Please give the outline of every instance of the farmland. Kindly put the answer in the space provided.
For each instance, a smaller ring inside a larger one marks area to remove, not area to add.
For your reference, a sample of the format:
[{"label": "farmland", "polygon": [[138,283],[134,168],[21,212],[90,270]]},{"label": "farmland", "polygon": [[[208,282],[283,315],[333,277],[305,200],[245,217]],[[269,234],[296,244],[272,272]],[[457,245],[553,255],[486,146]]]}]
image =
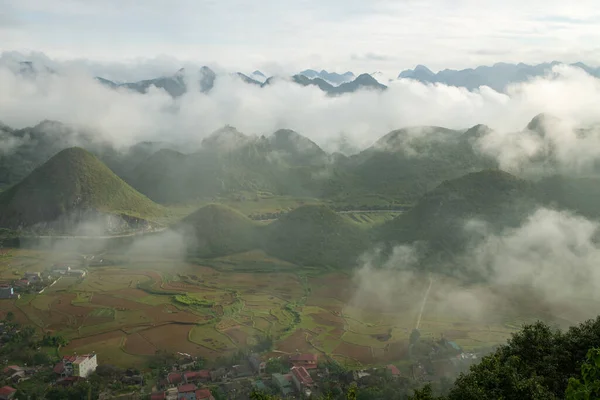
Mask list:
[{"label": "farmland", "polygon": [[[358,365],[387,363],[407,358],[408,339],[417,318],[422,298],[413,294],[426,292],[427,277],[415,277],[410,291],[398,291],[389,307],[377,306],[356,293],[357,282],[347,273],[304,268],[253,251],[215,259],[190,262],[171,258],[113,255],[111,266],[89,267],[86,279],[64,277],[41,294],[27,294],[18,299],[0,301],[0,314],[12,311],[19,322],[34,326],[41,331],[61,334],[71,342],[60,351],[64,354],[95,351],[104,362],[125,366],[143,366],[157,350],[195,354],[211,360],[254,344],[257,336],[270,335],[275,339],[274,354],[306,351],[329,355],[341,361]],[[448,284],[435,283],[430,297],[438,306],[425,305],[420,327],[423,337],[439,338],[442,334],[468,350],[503,342],[524,323],[534,319],[535,315],[505,315],[475,316],[438,307]],[[4,280],[19,276],[25,271],[43,271],[55,263],[77,265],[81,257],[75,254],[14,249],[6,252],[0,260],[0,275]]]}]

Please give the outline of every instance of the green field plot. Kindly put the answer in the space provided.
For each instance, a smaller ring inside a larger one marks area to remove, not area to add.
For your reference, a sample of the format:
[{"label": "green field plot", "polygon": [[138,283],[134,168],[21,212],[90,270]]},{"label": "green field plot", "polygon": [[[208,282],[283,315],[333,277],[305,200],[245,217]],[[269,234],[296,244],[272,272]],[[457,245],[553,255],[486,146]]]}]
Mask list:
[{"label": "green field plot", "polygon": [[54,296],[46,295],[42,294],[34,297],[30,302],[31,306],[39,310],[46,311],[50,309],[52,303],[55,301],[56,297]]},{"label": "green field plot", "polygon": [[202,326],[196,326],[191,329],[188,337],[189,341],[219,352],[225,352],[236,349],[236,346],[232,340],[226,335],[216,330],[214,325],[204,325]]},{"label": "green field plot", "polygon": [[89,315],[94,317],[109,318],[114,318],[115,316],[115,310],[110,308],[95,308]]}]

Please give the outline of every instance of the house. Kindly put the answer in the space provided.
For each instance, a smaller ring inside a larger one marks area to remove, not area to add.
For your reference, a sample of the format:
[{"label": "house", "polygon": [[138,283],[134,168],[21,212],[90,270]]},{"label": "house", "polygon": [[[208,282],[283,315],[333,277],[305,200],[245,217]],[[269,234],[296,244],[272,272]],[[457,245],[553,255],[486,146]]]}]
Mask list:
[{"label": "house", "polygon": [[291,394],[293,390],[292,387],[292,374],[284,374],[275,373],[271,375],[273,383],[281,393],[285,397]]},{"label": "house", "polygon": [[13,399],[17,390],[9,386],[5,386],[1,388],[0,389],[0,400],[8,400]]},{"label": "house", "polygon": [[65,377],[76,376],[74,377],[86,378],[97,369],[97,358],[95,354],[88,354],[86,355],[82,355],[64,356],[62,362],[57,364],[54,368],[54,372],[61,376]]},{"label": "house", "polygon": [[155,392],[151,393],[150,400],[165,400],[167,396],[166,397],[166,392],[162,391],[164,392]]},{"label": "house", "polygon": [[299,392],[305,394],[306,397],[310,397],[311,391],[314,385],[313,380],[307,370],[303,367],[293,367],[291,370],[292,380],[296,387]]},{"label": "house", "polygon": [[167,380],[169,384],[174,385],[178,385],[182,383],[184,379],[182,374],[178,372],[172,372],[167,375]]},{"label": "house", "polygon": [[203,388],[205,389],[200,389],[196,390],[195,395],[195,399],[198,400],[215,400],[213,396],[209,389]]},{"label": "house", "polygon": [[3,285],[1,286],[0,287],[0,299],[9,299],[15,297],[14,291],[13,287],[12,287],[8,285]]},{"label": "house", "polygon": [[295,367],[303,367],[306,369],[317,369],[318,356],[315,354],[307,353],[305,354],[299,354],[291,356],[290,359],[291,364]]},{"label": "house", "polygon": [[196,396],[195,393],[197,389],[196,385],[194,384],[182,384],[184,385],[180,385],[177,389],[177,399],[180,400],[195,400]]},{"label": "house", "polygon": [[248,360],[254,371],[258,374],[264,374],[266,369],[266,362],[265,362],[261,360],[259,355],[255,353],[254,353],[249,356]]},{"label": "house", "polygon": [[224,368],[220,368],[216,370],[210,372],[211,380],[212,381],[214,382],[222,380],[226,378],[227,376],[227,372]]},{"label": "house", "polygon": [[18,372],[23,371],[23,368],[19,366],[15,365],[9,365],[3,369],[3,374],[6,376],[11,376],[15,373]]},{"label": "house", "polygon": [[392,377],[396,378],[401,376],[399,369],[395,366],[391,364],[389,365],[387,365],[386,368],[391,373]]},{"label": "house", "polygon": [[11,375],[10,378],[11,382],[15,384],[27,379],[26,374],[24,370],[20,370],[22,371],[18,371]]},{"label": "house", "polygon": [[23,288],[24,287],[28,287],[30,284],[29,280],[25,279],[21,279],[14,282],[14,284],[15,286]]},{"label": "house", "polygon": [[210,375],[210,371],[206,370],[202,370],[198,371],[191,371],[185,372],[183,375],[185,383],[200,382],[206,382],[210,381],[211,377]]}]

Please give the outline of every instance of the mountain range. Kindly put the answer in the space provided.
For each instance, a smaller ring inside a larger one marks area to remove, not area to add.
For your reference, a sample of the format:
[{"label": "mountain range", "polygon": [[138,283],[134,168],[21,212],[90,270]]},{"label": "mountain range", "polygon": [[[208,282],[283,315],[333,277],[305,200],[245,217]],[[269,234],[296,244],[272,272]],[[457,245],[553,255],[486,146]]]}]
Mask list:
[{"label": "mountain range", "polygon": [[[415,69],[402,71],[398,76],[398,79],[412,79],[424,83],[439,83],[451,86],[462,87],[472,90],[476,89],[482,86],[487,86],[497,91],[504,92],[507,86],[511,84],[524,82],[536,77],[540,77],[548,74],[555,66],[564,64],[557,61],[547,63],[543,63],[535,65],[530,65],[522,63],[517,64],[501,63],[494,64],[493,66],[480,66],[473,69],[472,68],[459,70],[445,69],[436,73],[433,72],[425,66],[421,65],[417,65]],[[600,68],[593,68],[580,62],[569,65],[583,70],[594,77],[600,77]]]},{"label": "mountain range", "polygon": [[[386,90],[386,86],[381,84],[368,74],[362,74],[355,78],[351,72],[341,75],[324,71],[312,74],[308,70],[291,77],[271,77],[267,78],[259,71],[255,71],[249,76],[239,72],[231,75],[248,84],[263,87],[267,86],[278,80],[287,80],[303,86],[316,86],[329,95],[337,95],[354,92],[361,89],[367,89]],[[172,75],[134,82],[118,83],[97,76],[96,81],[112,89],[123,88],[145,94],[152,86],[164,90],[174,97],[183,96],[191,87],[203,93],[208,93],[221,76],[208,67],[204,66],[195,74],[188,74],[183,68]]]},{"label": "mountain range", "polygon": [[[228,75],[236,77],[248,84],[264,87],[278,80],[288,80],[304,86],[316,86],[331,96],[353,92],[360,89],[374,89],[383,90],[397,79],[410,79],[429,84],[441,84],[474,90],[486,86],[503,93],[510,84],[525,82],[533,78],[545,76],[550,73],[553,67],[566,64],[556,61],[536,65],[499,63],[489,66],[481,66],[459,70],[445,69],[435,73],[423,65],[418,65],[413,69],[404,70],[395,79],[387,77],[382,72],[364,73],[357,76],[350,71],[341,74],[324,70],[319,71],[311,69],[304,70],[295,75],[286,77],[278,76],[268,76],[257,70],[249,74],[238,72]],[[144,80],[129,82],[116,82],[99,76],[94,78],[100,83],[112,89],[123,88],[145,94],[151,86],[167,91],[172,97],[179,97],[191,88],[207,93],[212,89],[215,83],[224,74],[218,73],[206,66],[197,71],[187,71],[183,68],[172,74]],[[23,77],[32,77],[41,74],[53,74],[60,73],[50,68],[30,61],[23,61],[11,68]],[[568,65],[582,70],[594,77],[600,77],[600,67],[592,67],[580,62]]]},{"label": "mountain range", "polygon": [[[567,210],[592,218],[600,217],[600,173],[582,178],[551,173],[531,181],[499,170],[495,161],[477,153],[471,144],[492,130],[482,124],[461,131],[435,127],[404,128],[390,132],[368,148],[352,156],[327,153],[311,140],[291,130],[279,130],[268,136],[247,136],[229,125],[206,137],[199,147],[186,152],[168,143],[140,143],[123,152],[97,145],[93,139],[84,135],[81,141],[90,151],[71,145],[77,138],[68,127],[48,121],[28,130],[4,130],[5,135],[26,136],[31,133],[36,142],[16,146],[12,156],[0,155],[1,165],[18,170],[0,192],[0,228],[42,234],[115,234],[156,227],[172,204],[189,204],[226,199],[242,202],[277,196],[309,197],[320,200],[321,205],[305,205],[281,216],[270,224],[259,224],[237,211],[218,204],[204,207],[177,222],[172,228],[185,232],[190,256],[204,258],[257,249],[298,265],[341,267],[353,265],[360,254],[378,244],[389,250],[398,244],[425,244],[423,261],[432,268],[441,268],[471,246],[475,237],[464,229],[465,222],[472,219],[484,221],[494,231],[517,226],[538,206]],[[339,209],[378,209],[401,208],[406,211],[398,217],[374,228],[366,229],[335,213],[331,207]],[[47,159],[37,143],[50,143],[55,135],[64,136],[61,149]],[[533,119],[526,128],[544,136],[545,115]]]}]

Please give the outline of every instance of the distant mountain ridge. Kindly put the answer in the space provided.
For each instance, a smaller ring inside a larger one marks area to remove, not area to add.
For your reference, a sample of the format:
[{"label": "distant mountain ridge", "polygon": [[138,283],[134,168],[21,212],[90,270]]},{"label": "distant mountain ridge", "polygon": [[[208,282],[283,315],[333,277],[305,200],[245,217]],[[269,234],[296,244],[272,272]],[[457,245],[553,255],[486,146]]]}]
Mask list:
[{"label": "distant mountain ridge", "polygon": [[[267,77],[259,71],[255,71],[249,75],[238,72],[231,75],[240,79],[245,83],[265,87],[280,79],[287,79],[303,86],[316,86],[330,95],[336,95],[355,92],[360,89],[367,89],[386,90],[386,86],[381,84],[367,73],[354,78],[354,73],[348,72],[344,74],[328,73],[324,71],[312,74],[306,71],[288,78],[284,77]],[[124,88],[145,94],[151,86],[166,90],[172,97],[179,97],[195,86],[201,93],[208,93],[213,87],[220,76],[207,66],[203,66],[199,72],[199,78],[196,84],[188,80],[192,77],[187,75],[183,68],[172,75],[134,82],[117,83],[101,77],[95,77],[96,81],[112,89]]]},{"label": "distant mountain ridge", "polygon": [[344,83],[350,82],[355,79],[354,73],[350,71],[341,74],[334,72],[329,72],[323,69],[319,72],[311,69],[307,69],[298,73],[311,79],[319,78],[335,86],[338,86]]},{"label": "distant mountain ridge", "polygon": [[[481,86],[488,86],[497,91],[504,91],[509,84],[524,82],[532,78],[543,76],[550,72],[554,66],[567,64],[556,61],[548,63],[543,63],[535,65],[530,65],[522,63],[517,64],[501,63],[494,64],[493,66],[479,66],[475,68],[471,68],[459,70],[445,69],[436,73],[432,71],[424,65],[417,65],[415,69],[402,71],[398,76],[398,79],[412,79],[424,83],[440,83],[451,86],[462,87],[472,90],[479,88]],[[594,77],[600,77],[600,68],[589,67],[583,63],[579,62],[567,65],[569,65],[583,70]]]}]

